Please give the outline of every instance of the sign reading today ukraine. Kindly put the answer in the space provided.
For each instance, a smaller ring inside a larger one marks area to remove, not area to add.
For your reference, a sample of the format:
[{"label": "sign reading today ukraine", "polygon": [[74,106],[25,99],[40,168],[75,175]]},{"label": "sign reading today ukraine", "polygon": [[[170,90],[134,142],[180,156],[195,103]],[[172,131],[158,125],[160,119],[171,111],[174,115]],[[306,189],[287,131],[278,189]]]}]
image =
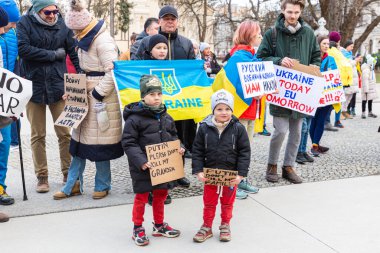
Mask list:
[{"label": "sign reading today ukraine", "polygon": [[302,72],[292,69],[286,68],[279,66],[275,66],[275,71],[279,90],[279,94],[268,94],[266,97],[268,103],[293,110],[305,114],[313,116],[315,115],[316,110],[319,106],[320,99],[326,82],[324,78]]},{"label": "sign reading today ukraine", "polygon": [[163,100],[169,113],[175,120],[202,119],[211,113],[211,103],[210,99],[213,92],[212,90],[211,83],[204,70],[204,62],[199,60],[174,60],[170,61],[150,60],[145,61],[115,61],[113,71],[115,82],[119,91],[119,95],[123,106],[133,102],[137,102],[141,100],[140,95],[140,86],[139,82],[142,75],[147,74],[156,75],[161,80],[163,93]]}]

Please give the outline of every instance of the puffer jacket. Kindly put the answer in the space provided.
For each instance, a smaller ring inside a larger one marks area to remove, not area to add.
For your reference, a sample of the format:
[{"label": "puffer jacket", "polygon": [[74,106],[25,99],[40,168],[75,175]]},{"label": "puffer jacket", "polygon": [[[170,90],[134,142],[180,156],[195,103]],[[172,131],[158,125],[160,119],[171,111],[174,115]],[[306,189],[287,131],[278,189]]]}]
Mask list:
[{"label": "puffer jacket", "polygon": [[[286,57],[299,60],[301,64],[308,65],[313,65],[320,66],[321,61],[320,50],[315,37],[313,30],[306,25],[302,18],[298,20],[302,27],[295,33],[293,34],[284,26],[285,19],[283,14],[280,14],[275,24],[276,30],[276,48],[274,53],[273,50],[272,34],[273,28],[266,31],[262,42],[257,52],[257,57],[265,61],[272,61],[275,65],[280,65],[283,58]],[[297,119],[306,117],[306,115],[289,109],[270,104],[270,114],[277,117],[284,117]]]},{"label": "puffer jacket", "polygon": [[[195,55],[192,43],[190,40],[183,36],[179,35],[177,30],[173,33],[164,33],[160,28],[159,33],[164,36],[168,39],[168,52],[167,59],[170,60],[191,59],[195,59]],[[143,60],[145,52],[149,50],[149,42],[151,35],[143,38],[136,54],[130,59],[135,60]]]},{"label": "puffer jacket", "polygon": [[2,50],[3,58],[3,68],[4,68],[12,72],[14,71],[16,60],[17,62],[18,53],[18,49],[16,31],[13,27],[7,33],[3,34],[0,35],[0,45]]},{"label": "puffer jacket", "polygon": [[234,115],[230,122],[223,131],[220,136],[217,128],[212,122],[213,115],[210,115],[201,122],[193,144],[192,155],[192,173],[197,174],[203,171],[204,168],[214,168],[238,171],[238,175],[245,177],[247,176],[250,163],[250,159],[251,151],[248,136],[244,126],[239,121]]},{"label": "puffer jacket", "polygon": [[177,140],[177,132],[173,118],[168,114],[166,113],[166,109],[160,114],[156,114],[146,109],[138,102],[125,106],[123,117],[125,121],[124,129],[122,139],[122,145],[125,152],[128,157],[129,168],[133,186],[134,193],[143,193],[152,191],[154,189],[167,189],[171,188],[175,185],[171,183],[166,183],[152,186],[150,176],[149,169],[145,170],[141,169],[144,164],[148,162],[145,147],[148,145]]},{"label": "puffer jacket", "polygon": [[67,73],[65,59],[59,60],[55,60],[55,49],[64,48],[79,73],[80,70],[78,57],[75,51],[75,41],[73,38],[74,34],[65,24],[63,19],[58,13],[58,20],[56,24],[52,26],[42,25],[33,15],[34,11],[31,8],[26,15],[23,15],[17,24],[17,28],[18,50],[20,58],[22,58],[22,67],[25,71],[27,79],[33,81],[33,95],[30,101],[40,104],[50,104],[55,103],[61,100],[64,93],[64,73]]},{"label": "puffer jacket", "polygon": [[376,86],[376,79],[375,74],[371,68],[369,64],[365,63],[361,65],[362,73],[362,82],[361,95],[362,101],[367,101],[376,99],[378,96]]},{"label": "puffer jacket", "polygon": [[[78,50],[80,66],[86,73],[91,72],[105,72],[105,75],[96,77],[87,76],[88,108],[88,113],[77,129],[73,129],[70,147],[70,151],[71,155],[76,156],[93,161],[105,161],[115,159],[121,157],[123,153],[121,142],[122,127],[120,106],[111,71],[109,68],[118,57],[117,47],[113,39],[106,30],[106,26],[104,24],[95,37],[87,52],[81,49]],[[99,97],[105,103],[108,116],[110,123],[110,127],[103,132],[98,128],[97,115],[94,109],[95,103],[99,101]],[[98,95],[96,100],[94,93]]]}]

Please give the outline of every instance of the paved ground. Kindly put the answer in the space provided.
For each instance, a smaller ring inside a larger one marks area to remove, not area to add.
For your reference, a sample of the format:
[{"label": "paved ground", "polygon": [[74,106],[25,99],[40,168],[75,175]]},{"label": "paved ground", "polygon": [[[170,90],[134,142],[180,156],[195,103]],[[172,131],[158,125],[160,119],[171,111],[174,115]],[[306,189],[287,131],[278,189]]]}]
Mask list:
[{"label": "paved ground", "polygon": [[[57,142],[53,131],[53,127],[50,118],[47,137],[47,146],[51,191],[46,194],[37,194],[34,190],[36,182],[34,174],[30,146],[29,124],[24,117],[22,124],[22,134],[24,162],[29,201],[22,202],[21,179],[19,165],[19,151],[12,152],[10,159],[10,168],[7,180],[9,194],[16,198],[16,204],[8,207],[0,206],[0,210],[4,210],[14,217],[21,216],[99,207],[132,203],[133,196],[127,160],[125,156],[112,162],[112,188],[111,195],[103,200],[95,201],[91,199],[94,179],[94,163],[88,162],[85,174],[85,196],[76,197],[61,201],[54,201],[51,196],[62,187],[62,178],[60,170]],[[326,132],[321,143],[331,148],[328,154],[321,156],[313,164],[299,165],[296,169],[303,179],[305,183],[380,174],[380,135],[377,131],[380,124],[380,118],[375,119],[371,118],[363,120],[358,115],[355,119],[343,121],[345,128],[335,132]],[[265,173],[270,137],[256,136],[252,148],[252,159],[249,180],[254,184],[262,188],[284,185],[289,183],[283,180],[276,184],[265,182]],[[201,186],[191,174],[190,169],[190,160],[186,160],[186,172],[188,177],[192,182],[192,186],[188,189],[175,189],[172,195],[177,198],[201,195],[202,190]],[[374,103],[374,112],[380,115],[380,103]],[[268,123],[270,131],[272,130],[270,118]]]}]

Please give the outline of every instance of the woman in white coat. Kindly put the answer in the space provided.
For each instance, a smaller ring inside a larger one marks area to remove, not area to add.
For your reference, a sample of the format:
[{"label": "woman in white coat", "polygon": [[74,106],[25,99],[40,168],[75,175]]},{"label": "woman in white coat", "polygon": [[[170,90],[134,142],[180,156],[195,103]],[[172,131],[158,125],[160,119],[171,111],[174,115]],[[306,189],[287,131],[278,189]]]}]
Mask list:
[{"label": "woman in white coat", "polygon": [[367,55],[365,58],[361,67],[362,71],[362,86],[361,90],[362,104],[362,114],[361,118],[364,119],[366,118],[365,111],[366,113],[366,105],[368,102],[368,117],[371,117],[376,118],[377,116],[372,111],[372,104],[373,100],[377,98],[378,96],[376,88],[376,77],[374,72],[374,68],[376,64],[376,60],[370,55]]}]

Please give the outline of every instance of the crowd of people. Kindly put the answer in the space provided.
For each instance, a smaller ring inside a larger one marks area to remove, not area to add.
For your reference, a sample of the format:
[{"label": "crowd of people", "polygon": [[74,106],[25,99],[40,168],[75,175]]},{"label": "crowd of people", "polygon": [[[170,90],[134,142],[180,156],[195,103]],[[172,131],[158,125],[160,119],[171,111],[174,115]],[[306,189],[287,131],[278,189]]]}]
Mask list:
[{"label": "crowd of people", "polygon": [[[377,96],[374,72],[375,60],[369,55],[352,55],[353,43],[350,39],[342,45],[339,32],[333,31],[327,36],[315,36],[313,31],[300,16],[305,6],[304,0],[282,0],[281,13],[273,26],[262,35],[259,22],[245,21],[240,24],[235,32],[233,41],[234,45],[221,66],[209,44],[188,39],[178,33],[179,14],[173,6],[162,6],[157,18],[147,18],[142,33],[133,35],[134,42],[128,50],[119,49],[107,30],[105,22],[94,17],[80,0],[72,0],[68,9],[63,17],[54,0],[32,0],[32,6],[22,17],[14,0],[0,0],[0,66],[33,82],[33,95],[26,107],[26,116],[31,126],[31,146],[34,168],[37,180],[36,189],[38,193],[50,192],[46,151],[46,112],[48,108],[55,122],[63,110],[67,96],[64,91],[64,73],[68,72],[70,62],[72,72],[85,74],[89,109],[88,114],[76,129],[54,126],[59,146],[63,187],[52,196],[56,201],[83,194],[83,174],[87,160],[96,163],[94,199],[106,198],[111,188],[111,178],[110,161],[126,154],[135,197],[133,205],[132,221],[134,225],[132,237],[136,245],[143,246],[150,242],[143,226],[146,203],[151,204],[153,209],[153,236],[177,237],[181,232],[165,223],[164,205],[172,202],[169,191],[175,187],[190,187],[190,181],[187,177],[171,182],[152,186],[149,170],[153,166],[148,162],[145,146],[179,139],[182,145],[179,152],[186,162],[191,162],[192,172],[201,183],[207,181],[203,172],[204,167],[238,171],[230,186],[204,185],[203,202],[203,224],[193,238],[194,242],[203,242],[213,236],[212,226],[219,197],[221,205],[220,241],[231,241],[230,223],[235,199],[246,199],[248,193],[256,193],[260,190],[247,180],[251,159],[251,147],[254,143],[255,120],[264,117],[263,124],[259,133],[271,137],[266,172],[266,181],[274,183],[278,182],[280,177],[278,170],[280,152],[284,141],[288,137],[281,172],[283,178],[294,184],[302,183],[302,179],[295,171],[295,163],[314,162],[314,158],[329,151],[328,147],[320,145],[324,131],[336,131],[343,126],[341,119],[351,119],[356,116],[355,106],[357,94],[361,91],[362,107],[362,118],[377,117],[372,110],[372,103]],[[163,89],[160,79],[153,75],[142,75],[140,81],[140,101],[125,106],[122,116],[117,91],[112,75],[113,62],[117,60],[204,60],[204,72],[217,83],[229,82],[237,92],[241,91],[241,83],[237,71],[237,62],[270,61],[277,65],[289,68],[293,67],[296,59],[302,64],[319,66],[321,72],[339,69],[346,99],[344,103],[319,107],[313,117],[282,107],[270,104],[269,110],[273,120],[273,134],[269,133],[265,127],[265,116],[257,112],[265,109],[265,97],[259,96],[247,100],[248,105],[245,111],[237,112],[236,108],[237,98],[222,86],[213,86],[215,93],[210,97],[212,113],[197,125],[193,120],[174,121],[162,100]],[[12,128],[20,129],[18,114],[11,118],[0,117],[1,138],[0,143],[0,205],[11,205],[15,200],[6,193],[5,181],[12,140],[17,144]],[[334,127],[330,122],[330,114],[335,110]],[[7,215],[0,213],[0,222],[9,220]],[[306,144],[310,137],[311,145]]]}]

